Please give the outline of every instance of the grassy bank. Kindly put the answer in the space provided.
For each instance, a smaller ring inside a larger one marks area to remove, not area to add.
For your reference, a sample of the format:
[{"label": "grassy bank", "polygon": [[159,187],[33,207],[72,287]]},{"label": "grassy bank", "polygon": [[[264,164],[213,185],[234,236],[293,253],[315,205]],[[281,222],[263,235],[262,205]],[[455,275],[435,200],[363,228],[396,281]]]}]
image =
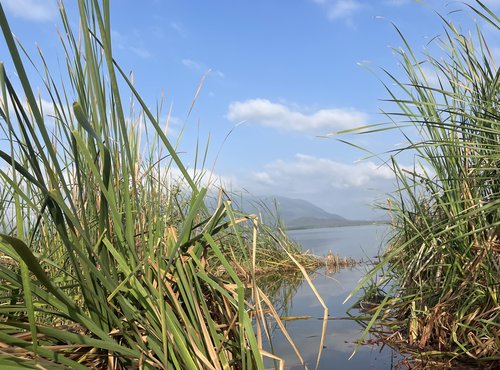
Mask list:
[{"label": "grassy bank", "polygon": [[[376,292],[377,304],[368,328],[374,328],[377,322],[392,318],[397,332],[394,338],[398,338],[414,349],[419,360],[434,356],[465,360],[478,360],[491,365],[500,361],[500,307],[499,302],[500,254],[500,74],[480,26],[474,34],[463,33],[457,25],[443,19],[443,35],[433,41],[440,48],[436,57],[427,53],[423,58],[414,52],[403,37],[404,48],[396,50],[407,80],[400,79],[389,73],[388,91],[397,110],[387,113],[392,126],[404,133],[409,145],[401,151],[411,153],[417,160],[413,169],[403,168],[397,155],[390,158],[399,187],[388,202],[388,209],[393,219],[394,235],[382,260],[367,276],[363,283],[370,293]],[[478,2],[475,8],[465,9],[498,35],[500,20],[495,14]]]},{"label": "grassy bank", "polygon": [[[80,17],[79,30],[75,35],[62,4],[59,10],[64,28],[60,35],[67,69],[59,85],[42,55],[26,55],[13,36],[4,12],[0,5],[0,25],[12,60],[13,70],[8,71],[0,64],[0,108],[2,145],[0,149],[0,366],[84,369],[88,368],[129,369],[177,368],[188,369],[263,369],[262,356],[270,355],[262,349],[262,338],[267,334],[265,312],[272,312],[270,302],[255,284],[256,260],[260,253],[283,249],[282,239],[262,228],[257,218],[236,213],[222,190],[214,206],[206,207],[209,190],[203,183],[199,168],[187,169],[166,134],[165,123],[160,122],[161,111],[151,111],[136,90],[130,78],[113,59],[109,1],[79,0]],[[53,105],[53,116],[44,115],[41,97],[35,93],[25,68],[33,63],[44,82],[44,93]],[[301,270],[297,260],[294,269]]]}]

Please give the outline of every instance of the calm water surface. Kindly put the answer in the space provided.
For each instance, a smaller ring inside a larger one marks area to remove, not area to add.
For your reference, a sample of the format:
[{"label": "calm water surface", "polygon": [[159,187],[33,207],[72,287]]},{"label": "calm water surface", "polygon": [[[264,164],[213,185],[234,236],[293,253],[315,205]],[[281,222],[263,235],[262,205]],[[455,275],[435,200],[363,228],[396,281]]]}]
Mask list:
[{"label": "calm water surface", "polygon": [[[351,320],[329,320],[319,369],[345,369],[364,370],[377,369],[381,370],[392,369],[401,357],[388,346],[361,346],[351,360],[349,358],[356,346],[353,342],[360,338],[363,330],[357,323]],[[387,232],[387,226],[363,226],[321,229],[296,230],[288,233],[291,237],[315,254],[324,255],[331,251],[342,256],[366,260],[377,255]],[[343,305],[342,303],[350,292],[358,284],[367,268],[365,264],[357,267],[344,269],[337,273],[327,274],[323,271],[314,276],[314,284],[328,307],[331,318],[345,317],[347,309],[355,302],[355,298]],[[317,319],[286,321],[286,326],[309,368],[315,367],[320,340],[322,321]],[[309,315],[322,318],[323,309],[308,284],[304,282],[297,290],[291,301],[291,305],[287,314],[291,316]],[[303,369],[299,361],[281,333],[277,330],[273,341],[275,353],[286,359],[286,369]]]}]

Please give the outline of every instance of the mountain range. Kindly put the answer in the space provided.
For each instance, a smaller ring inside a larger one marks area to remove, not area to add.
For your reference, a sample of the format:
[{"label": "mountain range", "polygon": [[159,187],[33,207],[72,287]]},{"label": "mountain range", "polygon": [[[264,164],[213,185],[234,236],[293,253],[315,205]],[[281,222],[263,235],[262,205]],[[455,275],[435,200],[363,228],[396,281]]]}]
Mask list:
[{"label": "mountain range", "polygon": [[253,213],[258,214],[262,217],[263,221],[269,223],[276,222],[277,218],[284,223],[287,229],[323,228],[356,225],[371,224],[375,221],[357,220],[349,220],[337,214],[328,212],[321,208],[303,199],[296,199],[280,196],[267,196],[261,197],[249,196],[242,198],[238,204],[238,208],[247,213]]}]

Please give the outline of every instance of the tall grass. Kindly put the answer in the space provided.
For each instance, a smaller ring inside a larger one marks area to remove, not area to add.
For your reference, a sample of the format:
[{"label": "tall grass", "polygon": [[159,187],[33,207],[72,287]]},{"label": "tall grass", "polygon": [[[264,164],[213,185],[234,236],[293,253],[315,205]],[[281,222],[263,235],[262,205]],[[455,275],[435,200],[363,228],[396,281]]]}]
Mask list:
[{"label": "tall grass", "polygon": [[[0,64],[0,113],[3,137],[9,146],[0,150],[0,283],[0,366],[57,368],[61,365],[73,369],[96,368],[263,369],[262,328],[266,327],[264,313],[271,303],[254,284],[244,283],[239,277],[241,270],[246,271],[231,251],[236,248],[255,264],[259,225],[256,218],[236,214],[222,193],[214,209],[209,210],[205,203],[208,190],[202,186],[200,177],[184,166],[159,121],[159,112],[151,112],[129,78],[113,59],[109,6],[109,0],[78,0],[80,21],[78,34],[74,35],[63,4],[59,8],[64,30],[59,37],[66,57],[66,85],[58,86],[41,52],[38,67],[13,38],[5,13],[0,4],[0,24],[15,70],[8,71]],[[42,112],[40,98],[34,93],[23,60],[34,65],[44,79],[45,90],[54,106],[54,117],[48,118]],[[138,104],[139,112],[126,114],[123,90],[131,93],[131,107]],[[245,222],[251,233],[243,234],[239,226]],[[174,172],[182,174],[178,183],[171,180]],[[9,77],[16,72],[19,81],[13,84]],[[216,274],[222,268],[225,274]]]},{"label": "tall grass", "polygon": [[[395,88],[386,86],[392,100],[398,110],[386,113],[396,127],[409,126],[414,128],[413,132],[402,130],[410,144],[404,151],[414,154],[418,160],[414,171],[402,168],[397,157],[390,158],[399,187],[387,207],[393,219],[394,235],[382,260],[367,276],[361,285],[370,283],[372,278],[383,272],[371,289],[385,292],[374,313],[368,329],[385,317],[393,317],[400,321],[397,331],[420,353],[443,355],[464,359],[477,359],[494,362],[500,360],[500,316],[499,293],[500,271],[500,75],[484,36],[478,26],[476,34],[465,34],[451,22],[442,17],[444,33],[435,40],[444,56],[425,55],[423,59],[415,53],[400,32],[405,48],[396,50],[408,81],[403,81],[387,71],[387,75]],[[500,18],[478,1],[472,13],[495,32],[500,30]],[[429,70],[440,80],[436,83],[430,83]]]}]

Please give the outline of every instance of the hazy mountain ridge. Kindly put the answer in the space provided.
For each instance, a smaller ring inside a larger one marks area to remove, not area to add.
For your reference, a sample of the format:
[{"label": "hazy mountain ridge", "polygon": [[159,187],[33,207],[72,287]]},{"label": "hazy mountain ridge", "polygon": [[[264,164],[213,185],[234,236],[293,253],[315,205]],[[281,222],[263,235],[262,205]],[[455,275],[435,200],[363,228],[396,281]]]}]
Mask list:
[{"label": "hazy mountain ridge", "polygon": [[238,203],[241,210],[247,213],[253,213],[261,215],[264,222],[271,223],[276,222],[277,216],[285,225],[289,229],[321,228],[345,226],[365,224],[370,224],[374,221],[358,220],[349,220],[337,214],[328,212],[321,208],[303,199],[297,199],[280,196],[248,197],[242,197]]}]

